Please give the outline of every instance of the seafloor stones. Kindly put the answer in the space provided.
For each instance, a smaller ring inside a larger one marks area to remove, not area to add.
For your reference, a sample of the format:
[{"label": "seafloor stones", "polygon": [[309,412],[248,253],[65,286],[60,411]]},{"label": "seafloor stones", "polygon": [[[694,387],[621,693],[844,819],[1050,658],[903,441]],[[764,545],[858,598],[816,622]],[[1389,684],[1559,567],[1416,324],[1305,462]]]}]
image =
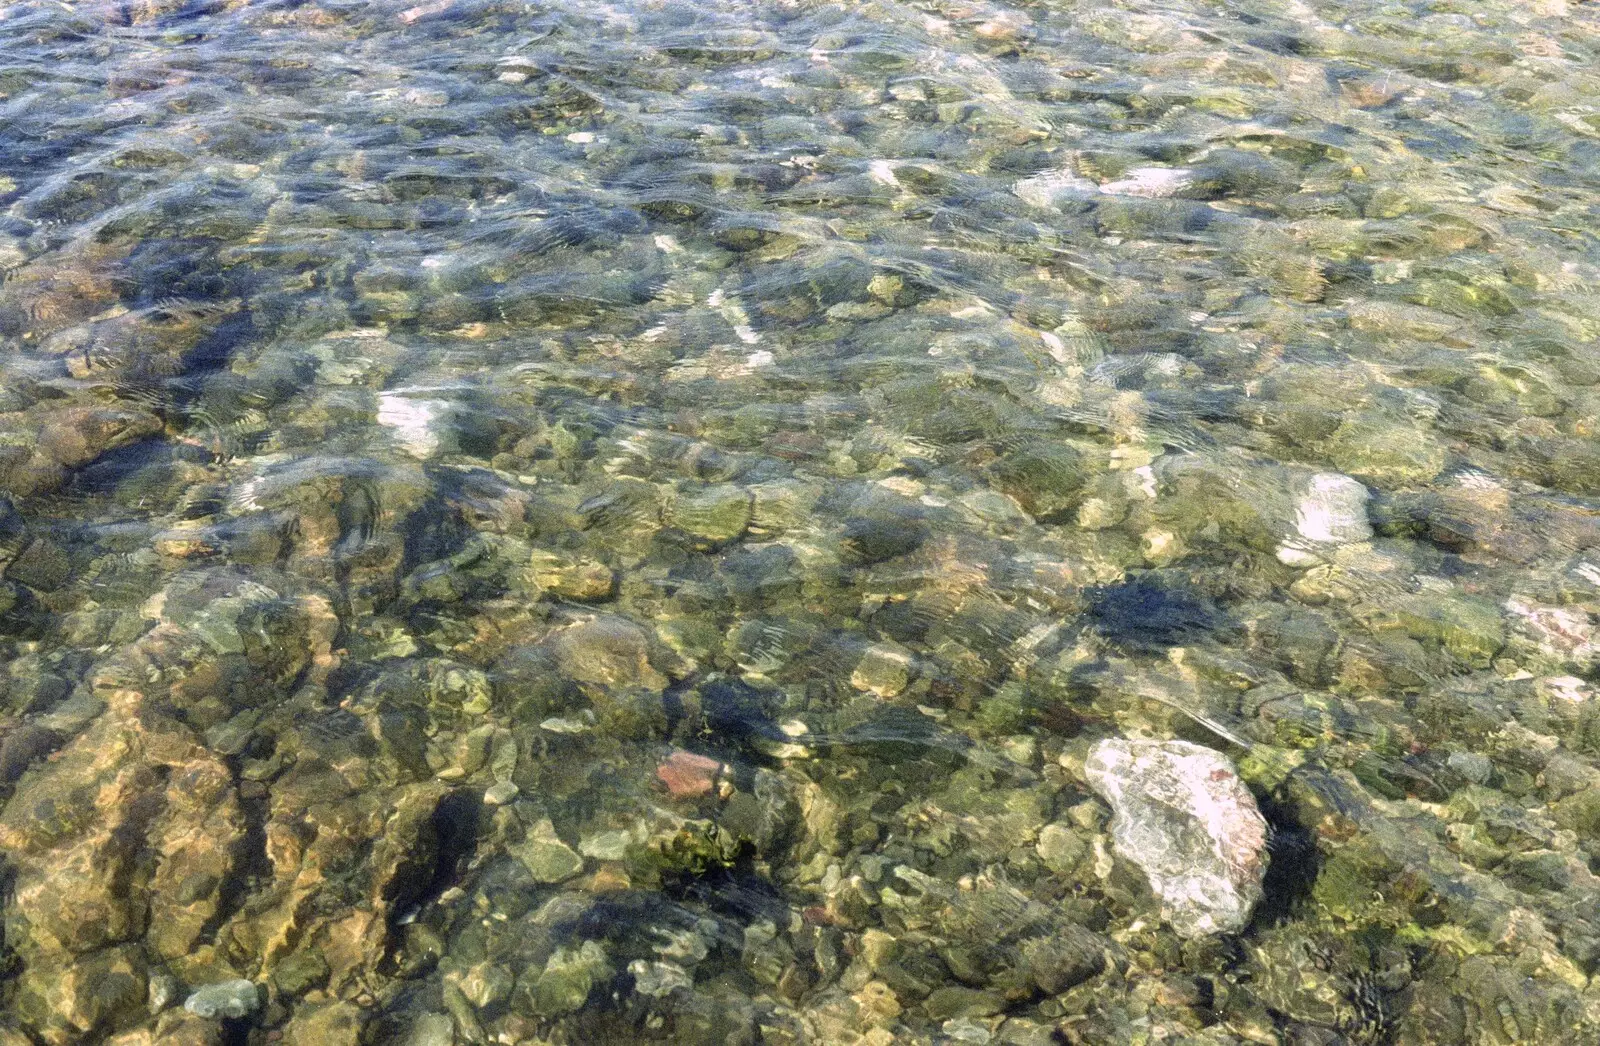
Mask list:
[{"label": "seafloor stones", "polygon": [[1089,784],[1111,805],[1114,814],[1111,829],[1116,850],[1144,870],[1167,918],[1179,934],[1189,937],[1243,928],[1261,894],[1265,863],[1266,825],[1252,796],[1224,755],[1185,741],[1115,740],[1102,741],[1091,749],[1085,768]]},{"label": "seafloor stones", "polygon": [[674,798],[696,798],[707,794],[713,789],[717,775],[722,767],[720,762],[706,756],[683,750],[675,750],[657,766],[656,776]]},{"label": "seafloor stones", "polygon": [[534,1013],[545,1016],[554,1016],[574,1011],[582,1007],[596,981],[603,981],[612,974],[604,950],[598,942],[590,940],[575,948],[559,948],[552,954],[532,985],[531,995]]},{"label": "seafloor stones", "polygon": [[866,691],[881,697],[894,697],[905,689],[910,679],[912,664],[912,655],[897,644],[876,644],[867,648],[852,674],[851,683],[856,689]]},{"label": "seafloor stones", "polygon": [[1368,490],[1364,485],[1348,476],[1328,472],[1312,475],[1296,506],[1296,527],[1301,537],[1309,541],[1347,543],[1369,540],[1374,533],[1367,517]]},{"label": "seafloor stones", "polygon": [[185,1010],[204,1018],[242,1018],[256,1011],[261,1004],[257,986],[249,980],[238,979],[206,985],[193,992],[184,1003]]},{"label": "seafloor stones", "polygon": [[454,1041],[454,1025],[452,1020],[447,1014],[432,1012],[420,1015],[411,1025],[409,1033],[403,1040],[403,1046],[450,1046]]},{"label": "seafloor stones", "polygon": [[627,619],[612,615],[602,615],[582,620],[557,632],[552,641],[558,664],[567,675],[579,683],[602,688],[641,686],[654,690],[663,689],[668,681],[649,664],[649,640],[644,630]]},{"label": "seafloor stones", "polygon": [[1554,663],[1587,669],[1600,659],[1600,631],[1582,605],[1569,607],[1544,605],[1513,596],[1504,603],[1515,633],[1526,645],[1533,647],[1539,657]]},{"label": "seafloor stones", "polygon": [[561,882],[577,874],[583,868],[583,859],[559,838],[550,819],[542,820],[528,832],[523,843],[511,848],[512,853],[524,864],[537,882],[544,883]]},{"label": "seafloor stones", "polygon": [[644,960],[634,960],[627,968],[635,980],[635,990],[642,994],[657,998],[663,998],[680,989],[693,990],[693,980],[682,967],[670,962],[652,962]]},{"label": "seafloor stones", "polygon": [[383,392],[378,397],[377,423],[390,430],[397,446],[415,458],[426,459],[454,449],[449,425],[455,405],[445,400],[413,397],[401,392]]},{"label": "seafloor stones", "polygon": [[701,489],[681,492],[671,506],[671,522],[687,533],[711,542],[718,543],[732,541],[744,533],[752,518],[752,497],[750,493],[732,484],[715,484]]},{"label": "seafloor stones", "polygon": [[541,590],[562,598],[586,602],[605,600],[611,595],[615,587],[615,579],[610,568],[595,559],[577,557],[568,553],[535,548],[532,553],[528,574],[529,580]]}]

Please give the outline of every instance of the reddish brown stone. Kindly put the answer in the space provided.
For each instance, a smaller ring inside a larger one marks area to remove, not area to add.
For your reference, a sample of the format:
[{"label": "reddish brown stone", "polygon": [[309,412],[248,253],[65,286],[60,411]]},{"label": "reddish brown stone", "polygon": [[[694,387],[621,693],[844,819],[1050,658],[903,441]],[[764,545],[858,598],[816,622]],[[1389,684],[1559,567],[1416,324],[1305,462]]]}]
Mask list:
[{"label": "reddish brown stone", "polygon": [[656,776],[665,785],[672,798],[693,798],[707,795],[712,789],[721,766],[718,761],[699,754],[679,749],[672,752],[657,768]]}]

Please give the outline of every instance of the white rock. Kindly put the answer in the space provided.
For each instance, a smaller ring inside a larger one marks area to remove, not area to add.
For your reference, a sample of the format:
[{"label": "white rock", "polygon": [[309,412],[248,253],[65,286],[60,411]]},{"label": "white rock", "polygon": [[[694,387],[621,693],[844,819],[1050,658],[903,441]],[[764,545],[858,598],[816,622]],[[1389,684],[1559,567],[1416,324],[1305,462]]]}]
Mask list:
[{"label": "white rock", "polygon": [[1311,542],[1347,544],[1369,540],[1374,534],[1368,519],[1367,506],[1370,496],[1366,487],[1351,477],[1337,473],[1319,473],[1311,476],[1296,506],[1296,528],[1301,537]]},{"label": "white rock", "polygon": [[397,444],[409,454],[419,459],[427,459],[441,452],[455,450],[449,437],[448,424],[454,407],[448,400],[413,398],[402,392],[381,392],[378,398],[377,423],[390,429]]},{"label": "white rock", "polygon": [[1191,183],[1193,173],[1190,169],[1178,168],[1145,167],[1128,170],[1124,178],[1099,185],[1099,192],[1106,194],[1148,198],[1170,197],[1181,191]]},{"label": "white rock", "polygon": [[1536,686],[1547,698],[1565,705],[1574,706],[1584,704],[1593,699],[1593,690],[1582,678],[1568,675],[1542,678],[1538,680]]},{"label": "white rock", "polygon": [[514,782],[502,781],[488,787],[485,791],[483,801],[488,805],[495,806],[504,805],[513,801],[519,793],[520,789]]},{"label": "white rock", "polygon": [[1042,208],[1054,207],[1062,195],[1081,195],[1096,192],[1099,187],[1093,182],[1078,175],[1071,168],[1042,173],[1019,181],[1011,189],[1018,198],[1031,205]]},{"label": "white rock", "polygon": [[205,985],[197,989],[189,996],[184,1005],[187,1011],[203,1018],[242,1018],[255,1012],[260,1006],[260,996],[257,986],[252,982],[242,978]]},{"label": "white rock", "polygon": [[158,1014],[173,1002],[179,987],[177,980],[171,974],[157,973],[150,976],[147,983],[147,995],[148,1013]]},{"label": "white rock", "polygon": [[1513,630],[1518,637],[1535,648],[1541,657],[1587,670],[1600,661],[1600,631],[1583,606],[1560,606],[1541,604],[1513,596],[1503,605],[1510,614]]},{"label": "white rock", "polygon": [[898,188],[900,184],[894,172],[893,164],[886,159],[873,160],[869,166],[869,175],[872,180],[886,186]]},{"label": "white rock", "polygon": [[1279,546],[1276,553],[1278,560],[1288,566],[1300,568],[1307,568],[1319,565],[1327,562],[1324,558],[1297,544],[1285,543]]},{"label": "white rock", "polygon": [[693,981],[689,974],[679,965],[667,962],[652,962],[640,959],[630,963],[628,970],[635,978],[635,990],[642,994],[657,998],[664,998],[679,989],[693,989]]},{"label": "white rock", "polygon": [[1243,929],[1262,894],[1267,828],[1254,799],[1226,757],[1213,750],[1183,741],[1105,740],[1092,747],[1084,767],[1089,785],[1113,807],[1112,838],[1117,853],[1141,867],[1163,905],[1163,915],[1180,935],[1188,937]]}]

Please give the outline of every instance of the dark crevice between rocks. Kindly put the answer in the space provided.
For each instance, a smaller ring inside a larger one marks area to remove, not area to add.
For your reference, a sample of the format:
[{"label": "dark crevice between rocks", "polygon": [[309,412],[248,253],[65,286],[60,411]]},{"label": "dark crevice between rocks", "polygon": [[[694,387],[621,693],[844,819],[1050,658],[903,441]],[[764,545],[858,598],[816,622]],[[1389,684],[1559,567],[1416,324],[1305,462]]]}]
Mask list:
[{"label": "dark crevice between rocks", "polygon": [[152,767],[152,786],[140,793],[129,806],[127,819],[111,831],[111,840],[105,851],[106,859],[124,857],[112,879],[115,897],[137,896],[133,883],[140,866],[139,858],[150,840],[150,827],[166,809],[165,790],[172,769],[164,764]]},{"label": "dark crevice between rocks", "polygon": [[1192,643],[1210,638],[1226,638],[1235,628],[1215,602],[1175,571],[1150,571],[1117,584],[1087,589],[1088,611],[1097,631],[1109,642],[1130,652],[1163,652],[1166,648]]},{"label": "dark crevice between rocks", "polygon": [[[446,559],[460,551],[473,536],[472,529],[459,513],[436,498],[431,498],[407,517],[402,527],[404,551],[398,575],[404,578],[421,566]],[[449,477],[442,484],[439,475],[429,473],[428,478],[435,490],[444,489]]]},{"label": "dark crevice between rocks", "polygon": [[[211,452],[200,446],[174,445],[161,438],[150,438],[111,448],[73,471],[58,495],[64,499],[91,499],[111,497],[135,476],[143,472],[147,475],[158,474],[153,470],[170,471],[187,465],[206,464]],[[156,412],[157,404],[151,403],[152,413]]]},{"label": "dark crevice between rocks", "polygon": [[[10,1011],[13,993],[13,982],[22,971],[23,965],[20,957],[11,945],[6,933],[6,920],[0,918],[0,1012]],[[9,862],[0,859],[0,912],[10,912],[15,910],[14,892],[16,872]]]},{"label": "dark crevice between rocks", "polygon": [[1259,800],[1261,812],[1268,824],[1267,848],[1270,860],[1263,882],[1263,898],[1257,907],[1253,921],[1259,926],[1276,925],[1290,920],[1301,903],[1308,900],[1320,869],[1320,856],[1313,832],[1297,820],[1291,805],[1269,797]]},{"label": "dark crevice between rocks", "polygon": [[9,799],[12,785],[34,764],[60,748],[65,739],[59,733],[30,722],[24,722],[13,729],[0,740],[0,802]]},{"label": "dark crevice between rocks", "polygon": [[1393,990],[1381,984],[1378,977],[1370,973],[1358,973],[1350,998],[1353,1014],[1340,1028],[1356,1046],[1391,1046],[1395,1041],[1399,1016],[1404,1010],[1406,992]]},{"label": "dark crevice between rocks", "polygon": [[353,478],[344,484],[340,501],[336,508],[336,518],[339,528],[339,537],[336,543],[337,550],[343,556],[353,555],[367,545],[376,535],[382,515],[382,499],[377,484],[365,478]]},{"label": "dark crevice between rocks", "polygon": [[417,903],[424,904],[435,899],[458,880],[465,867],[474,856],[483,806],[480,790],[459,789],[446,795],[437,806],[430,820],[437,842],[433,873]]},{"label": "dark crevice between rocks", "polygon": [[739,679],[720,679],[707,682],[698,691],[702,725],[701,735],[694,739],[696,749],[740,767],[743,788],[753,785],[748,778],[749,766],[775,766],[775,761],[765,753],[763,745],[788,741],[776,721],[777,700],[772,692],[760,690]]},{"label": "dark crevice between rocks", "polygon": [[712,865],[702,870],[692,870],[664,878],[662,887],[664,895],[673,901],[703,908],[742,927],[768,918],[778,925],[784,925],[790,914],[790,909],[778,887],[756,870],[753,846],[743,842],[730,863]]},{"label": "dark crevice between rocks", "polygon": [[[244,833],[232,846],[231,861],[233,872],[220,888],[216,912],[202,927],[200,941],[215,944],[217,932],[242,908],[255,884],[271,880],[273,868],[267,854],[265,826],[270,813],[269,795],[266,790],[254,782],[242,781],[239,776],[239,766],[232,765],[241,810],[245,823]],[[237,764],[238,758],[228,760],[230,764]]]},{"label": "dark crevice between rocks", "polygon": [[221,1020],[221,1030],[218,1040],[219,1046],[249,1046],[254,1022],[248,1018],[229,1018]]},{"label": "dark crevice between rocks", "polygon": [[[229,314],[209,333],[183,356],[182,373],[191,377],[203,374],[213,374],[227,367],[237,356],[242,346],[248,346],[252,339],[264,336],[264,332],[257,327],[253,314],[247,309]],[[194,401],[200,383],[192,382],[173,387],[176,383],[167,383],[166,395],[185,405]]]},{"label": "dark crevice between rocks", "polygon": [[695,684],[700,680],[697,672],[689,679],[672,684],[662,693],[662,707],[666,720],[665,734],[669,737],[675,736],[678,732],[680,725],[685,721],[688,711],[685,706],[684,695],[693,693]]},{"label": "dark crevice between rocks", "polygon": [[483,806],[480,791],[458,788],[442,797],[417,841],[413,858],[399,866],[384,892],[389,905],[391,955],[398,940],[397,931],[421,909],[436,900],[458,881],[475,854]]}]

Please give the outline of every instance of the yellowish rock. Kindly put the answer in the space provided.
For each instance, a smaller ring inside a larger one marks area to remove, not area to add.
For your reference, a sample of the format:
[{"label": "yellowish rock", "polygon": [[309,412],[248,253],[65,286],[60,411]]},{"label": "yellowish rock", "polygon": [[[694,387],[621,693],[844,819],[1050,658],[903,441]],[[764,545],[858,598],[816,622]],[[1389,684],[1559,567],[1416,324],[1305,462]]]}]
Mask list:
[{"label": "yellowish rock", "polygon": [[875,644],[867,649],[858,663],[851,677],[851,686],[882,698],[891,698],[903,692],[911,680],[913,668],[913,658],[909,651],[895,644]]}]

